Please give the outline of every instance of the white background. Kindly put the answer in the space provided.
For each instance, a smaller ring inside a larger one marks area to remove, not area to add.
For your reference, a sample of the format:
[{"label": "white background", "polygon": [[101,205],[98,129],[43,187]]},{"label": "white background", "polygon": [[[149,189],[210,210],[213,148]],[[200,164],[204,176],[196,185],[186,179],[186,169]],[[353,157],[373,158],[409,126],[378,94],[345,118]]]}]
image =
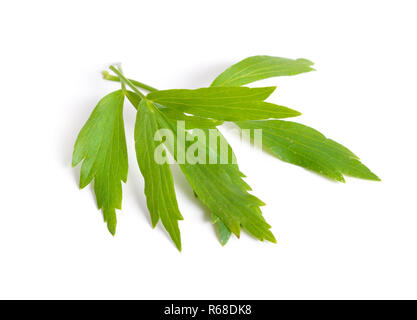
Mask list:
[{"label": "white background", "polygon": [[[271,299],[286,298],[417,298],[417,232],[415,123],[417,115],[416,79],[417,69],[415,1],[149,1],[101,1],[2,1],[0,5],[1,108],[0,127],[1,141],[0,298],[139,298],[144,299],[223,298]],[[78,190],[79,168],[71,169],[72,148],[78,132],[101,97],[119,85],[101,80],[100,71],[111,63],[122,62],[126,75],[159,88],[195,88],[207,85],[228,66],[248,56],[258,54],[314,60],[317,71],[293,77],[275,78],[255,84],[279,86],[269,101],[292,107],[304,113],[299,122],[312,126],[353,150],[383,181],[379,183],[348,178],[346,184],[332,182],[308,171],[239,145],[233,135],[224,131],[235,149],[240,165],[256,195],[266,202],[263,212],[278,240],[278,244],[262,243],[243,233],[240,240],[233,238],[224,249],[219,243],[206,211],[192,193],[180,171],[174,167],[179,205],[185,220],[180,223],[184,251],[178,252],[161,226],[152,230],[143,193],[143,181],[134,158],[133,141],[134,110],[128,103],[124,111],[129,151],[129,177],[124,187],[123,211],[119,212],[117,233],[114,238],[108,233],[90,187]]]}]

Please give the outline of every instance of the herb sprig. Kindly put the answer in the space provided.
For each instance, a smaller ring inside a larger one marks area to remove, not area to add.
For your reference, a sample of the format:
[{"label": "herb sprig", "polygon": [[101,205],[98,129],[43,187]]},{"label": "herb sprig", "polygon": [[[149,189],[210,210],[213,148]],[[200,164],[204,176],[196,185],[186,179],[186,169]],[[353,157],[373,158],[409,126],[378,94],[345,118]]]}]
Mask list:
[{"label": "herb sprig", "polygon": [[[225,245],[233,232],[239,238],[241,227],[258,239],[277,242],[263,216],[260,208],[264,203],[249,192],[251,188],[243,179],[244,175],[239,169],[232,149],[217,127],[225,121],[234,122],[240,129],[262,130],[262,148],[282,160],[316,172],[336,181],[344,182],[344,175],[365,179],[379,181],[378,177],[360,162],[359,158],[348,149],[311,128],[291,121],[277,120],[301,115],[298,111],[265,101],[276,88],[272,87],[251,88],[242,86],[269,77],[296,75],[314,70],[311,61],[304,59],[295,60],[268,56],[253,56],[236,63],[219,75],[212,83],[210,87],[191,90],[187,89],[158,90],[141,82],[126,78],[120,66],[111,66],[103,74],[104,79],[121,83],[121,89],[108,94],[100,100],[79,134],[75,144],[72,165],[82,162],[79,188],[83,188],[94,180],[94,190],[99,208],[111,234],[115,234],[117,221],[115,209],[121,209],[122,195],[122,182],[126,182],[128,169],[127,152],[123,118],[123,108],[126,97],[137,111],[134,134],[136,155],[139,168],[144,178],[146,201],[154,228],[160,220],[178,249],[181,250],[181,239],[178,221],[183,219],[178,207],[172,174],[168,162],[158,163],[155,159],[155,153],[161,144],[176,160],[199,200],[210,209],[212,222],[217,225],[220,242]],[[229,161],[224,163],[220,149],[209,142],[211,134],[224,147]],[[183,158],[190,150],[193,157],[198,150],[198,159],[211,159],[207,161],[190,161]],[[171,132],[171,140],[160,133],[164,130]],[[177,121],[182,121],[184,126],[177,125]],[[184,143],[180,143],[181,138],[187,137]]]}]

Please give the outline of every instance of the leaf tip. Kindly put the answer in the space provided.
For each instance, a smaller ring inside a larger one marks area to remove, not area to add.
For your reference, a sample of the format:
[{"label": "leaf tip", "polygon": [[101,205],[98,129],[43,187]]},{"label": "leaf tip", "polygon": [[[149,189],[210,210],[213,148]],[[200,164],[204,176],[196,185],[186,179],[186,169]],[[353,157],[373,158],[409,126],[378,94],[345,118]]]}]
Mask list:
[{"label": "leaf tip", "polygon": [[272,243],[277,244],[277,241],[275,237],[271,231],[269,231],[265,237],[265,241],[266,240]]},{"label": "leaf tip", "polygon": [[277,88],[277,86],[269,86],[264,88],[267,89],[268,93],[268,98]]},{"label": "leaf tip", "polygon": [[116,212],[114,208],[103,208],[103,214],[104,222],[108,223],[107,224],[108,231],[114,236],[115,236],[116,230],[117,220],[116,216]]},{"label": "leaf tip", "polygon": [[303,58],[300,58],[296,59],[296,61],[302,63],[311,68],[312,65],[314,65],[314,62],[310,60]]},{"label": "leaf tip", "polygon": [[88,181],[84,181],[86,180],[82,178],[80,178],[79,184],[79,188],[82,189],[86,187],[89,183]]},{"label": "leaf tip", "polygon": [[379,182],[382,181],[377,175],[372,172],[371,172],[368,178],[368,180]]},{"label": "leaf tip", "polygon": [[179,252],[183,251],[182,250],[181,238],[179,234],[177,235],[179,236],[174,236],[170,234],[171,238],[173,241],[175,245]]},{"label": "leaf tip", "polygon": [[220,243],[222,247],[226,247],[225,246],[228,242],[230,238],[229,236],[227,239],[224,239],[220,238]]},{"label": "leaf tip", "polygon": [[346,183],[346,182],[345,178],[341,175],[340,177],[335,178],[335,180],[342,183]]},{"label": "leaf tip", "polygon": [[111,222],[112,221],[108,221],[107,223],[107,227],[111,235],[114,237],[116,232],[116,224]]}]

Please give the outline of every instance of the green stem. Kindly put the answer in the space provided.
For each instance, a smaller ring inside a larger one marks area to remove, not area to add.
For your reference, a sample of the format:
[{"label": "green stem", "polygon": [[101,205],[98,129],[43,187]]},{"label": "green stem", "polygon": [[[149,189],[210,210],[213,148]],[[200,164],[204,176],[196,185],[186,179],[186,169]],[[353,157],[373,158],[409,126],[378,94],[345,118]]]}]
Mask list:
[{"label": "green stem", "polygon": [[145,99],[145,96],[133,85],[131,81],[124,76],[120,71],[113,66],[110,66],[109,69],[113,71],[120,79],[123,82],[128,86],[137,94],[143,99]]},{"label": "green stem", "polygon": [[[158,91],[157,89],[145,84],[135,80],[129,79],[128,79],[133,85],[142,89],[149,91],[149,92]],[[110,75],[107,71],[102,71],[103,78],[106,80],[112,81],[119,82],[121,81],[119,77],[117,76]]]},{"label": "green stem", "polygon": [[[119,82],[121,83],[122,90],[124,95],[126,96],[126,86],[124,82],[124,81]],[[117,70],[121,72],[120,73],[124,74],[123,73],[123,71],[120,65],[118,67],[117,65]]]}]

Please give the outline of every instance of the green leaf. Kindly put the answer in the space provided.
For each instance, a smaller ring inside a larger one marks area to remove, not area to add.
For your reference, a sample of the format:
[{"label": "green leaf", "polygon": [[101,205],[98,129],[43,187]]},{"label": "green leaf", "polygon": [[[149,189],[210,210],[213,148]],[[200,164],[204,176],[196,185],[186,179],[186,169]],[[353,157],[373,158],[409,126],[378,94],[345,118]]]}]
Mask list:
[{"label": "green leaf", "polygon": [[231,232],[227,227],[216,215],[212,214],[212,223],[217,225],[217,227],[219,238],[220,241],[223,246],[226,245],[231,236]]},{"label": "green leaf", "polygon": [[123,92],[120,90],[110,93],[101,99],[88,120],[78,135],[74,149],[72,164],[75,167],[79,162],[83,160],[80,178],[80,187],[83,188],[87,185],[94,179],[94,191],[96,196],[98,208],[103,210],[104,220],[107,224],[109,230],[114,236],[117,222],[115,209],[121,209],[122,193],[122,188],[121,181],[126,182],[128,169],[127,154],[123,120],[123,107],[124,97]]},{"label": "green leaf", "polygon": [[[201,128],[213,128],[223,124],[223,121],[195,116],[187,115],[182,112],[178,111],[174,109],[171,109],[155,104],[163,114],[167,117],[172,120],[184,120],[186,129]],[[136,93],[131,91],[127,91],[126,94],[129,100],[136,109],[139,104],[141,99]]]},{"label": "green leaf", "polygon": [[187,113],[206,118],[211,118],[223,121],[232,121],[295,117],[301,114],[297,111],[270,103],[264,101],[275,89],[275,87],[254,88],[240,87],[211,87],[191,90],[187,89],[179,89],[165,90],[152,92],[147,95],[148,99],[165,107],[174,109],[180,112]]},{"label": "green leaf", "polygon": [[345,147],[334,141],[325,137],[324,135],[312,128],[295,122],[276,120],[268,121],[248,121],[236,123],[243,129],[262,129],[262,140],[263,147],[274,155],[282,160],[314,171],[338,181],[345,182],[343,175],[366,179],[379,181],[380,179],[365,166],[360,161],[358,157]]},{"label": "green leaf", "polygon": [[[247,192],[250,188],[243,180],[244,175],[240,172],[236,164],[203,164],[199,163],[193,164],[179,162],[179,165],[189,183],[200,200],[210,209],[211,213],[218,217],[222,221],[226,227],[238,237],[240,236],[240,226],[260,240],[267,240],[275,243],[277,241],[270,230],[270,226],[265,220],[259,207],[265,205],[262,201]],[[167,117],[159,117],[161,126],[170,129],[174,134],[173,144],[169,144],[168,138],[165,142],[169,151],[173,154],[175,159],[178,159],[178,152],[182,152],[176,143],[178,134],[185,135],[187,132],[178,132],[174,124]],[[203,144],[201,148],[207,148],[207,154],[218,156],[218,152],[207,146],[211,145],[206,141],[202,141],[198,140],[186,143],[186,149],[191,143]],[[191,137],[194,135],[188,133]]]},{"label": "green leaf", "polygon": [[125,90],[126,97],[127,97],[130,102],[133,106],[133,107],[137,109],[141,100],[142,100],[140,96],[132,91],[128,90]]},{"label": "green leaf", "polygon": [[268,56],[252,56],[241,61],[231,66],[218,76],[213,82],[211,86],[215,87],[222,86],[241,86],[256,81],[272,77],[281,76],[287,76],[294,75],[315,70],[310,66],[314,63],[305,59],[297,59],[295,60],[284,58]]},{"label": "green leaf", "polygon": [[[222,245],[225,245],[230,238],[231,232],[226,226],[216,215],[212,214],[213,223],[217,225],[220,241]],[[235,170],[239,170],[235,162],[235,156],[230,146],[218,130],[215,130],[219,137],[219,144],[223,142],[227,144],[228,152],[228,164],[222,164],[222,166],[230,166],[235,167]],[[166,113],[162,113],[163,116],[158,119],[162,127],[172,130],[172,132],[176,132],[175,127],[175,121],[167,117]],[[234,177],[234,183],[236,183],[237,187],[244,191],[251,190],[249,186],[244,182],[242,178],[244,175],[241,173]],[[209,160],[209,156],[211,155],[217,158],[219,164],[221,159],[220,153],[220,149],[214,151],[210,149],[210,145],[208,142],[206,146],[208,151],[206,152],[207,156],[207,163]],[[129,91],[128,97],[136,109],[142,99],[135,93]],[[175,144],[169,147],[171,152],[176,159],[178,158],[176,153],[177,149],[176,136],[173,142]],[[208,173],[214,172],[219,170],[218,165],[210,164],[211,168]],[[184,165],[180,165],[183,170],[187,171],[188,166]],[[194,195],[198,198],[197,193],[193,190]],[[209,168],[207,167],[201,169],[206,170]],[[186,142],[189,146],[191,142]],[[261,206],[264,203],[259,202]],[[203,131],[207,134],[207,130]],[[185,134],[184,130],[183,134]],[[233,175],[231,175],[232,179]]]},{"label": "green leaf", "polygon": [[138,164],[145,181],[145,193],[147,201],[147,206],[150,213],[153,227],[155,227],[160,218],[165,228],[171,237],[178,249],[181,250],[181,244],[180,231],[178,225],[178,221],[183,219],[178,208],[172,175],[168,163],[159,164],[155,161],[154,154],[155,148],[161,143],[153,139],[159,135],[158,131],[159,127],[157,118],[161,116],[157,108],[152,102],[142,99],[139,104],[135,126],[135,145]]},{"label": "green leaf", "polygon": [[[212,221],[218,228],[219,238],[222,245],[225,245],[228,241],[231,235],[230,231],[224,224],[220,219],[213,214],[212,217],[216,217],[216,221]],[[183,120],[187,116],[180,112],[174,110],[163,107],[159,109],[169,122],[173,123],[175,125],[174,119]],[[130,101],[135,108],[137,108],[141,100],[141,98],[135,93],[131,91],[127,91],[127,96]],[[235,157],[233,151],[229,145],[227,144],[229,149],[230,158],[228,160],[232,163]],[[238,179],[238,182],[243,182],[243,187],[250,190],[249,186],[240,179]],[[219,132],[219,137],[227,143],[225,139]],[[211,121],[215,121],[216,120],[207,119],[203,118],[199,118],[199,119]],[[174,113],[165,112],[169,110],[172,110]],[[185,122],[185,128],[187,129],[187,122]],[[218,159],[220,160],[220,156],[221,155],[217,154]],[[195,196],[198,198],[198,195],[193,191]],[[196,123],[193,118],[192,123]],[[168,116],[173,115],[172,118]],[[184,117],[180,116],[184,115]],[[199,117],[192,117],[197,118]]]}]

